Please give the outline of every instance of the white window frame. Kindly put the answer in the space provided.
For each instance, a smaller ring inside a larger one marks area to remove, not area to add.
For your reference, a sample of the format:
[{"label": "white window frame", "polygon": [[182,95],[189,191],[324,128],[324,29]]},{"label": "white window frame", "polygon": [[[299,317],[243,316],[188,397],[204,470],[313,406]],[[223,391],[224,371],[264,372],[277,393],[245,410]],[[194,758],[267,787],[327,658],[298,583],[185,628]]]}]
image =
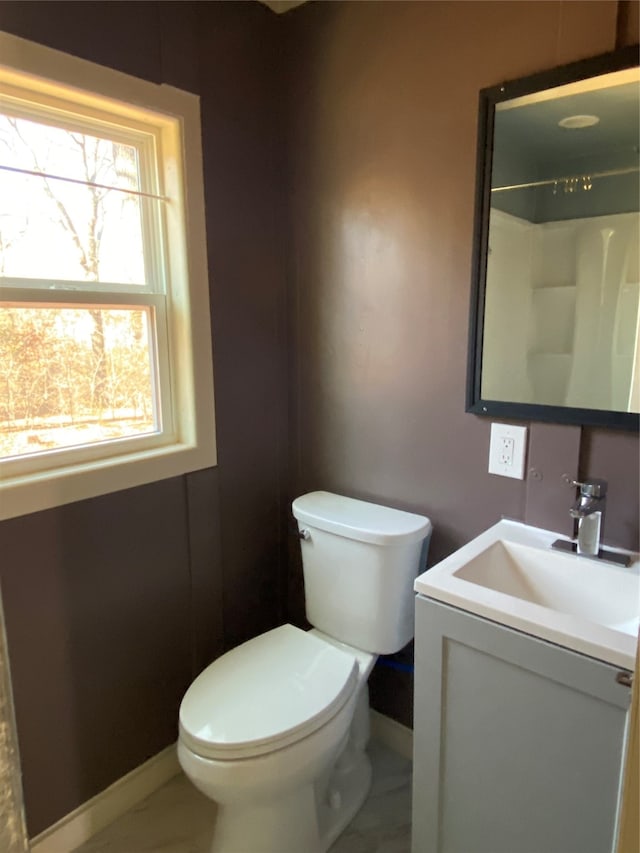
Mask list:
[{"label": "white window frame", "polygon": [[[31,42],[0,32],[0,91],[28,90],[36,103],[45,108],[67,102],[92,121],[119,119],[124,127],[152,134],[157,153],[162,192],[169,200],[164,206],[163,248],[165,276],[166,296],[143,287],[139,293],[110,286],[110,307],[138,305],[152,308],[156,315],[157,338],[150,345],[157,352],[162,379],[162,399],[170,405],[163,412],[163,428],[160,433],[35,454],[0,462],[0,519],[9,518],[183,474],[216,465],[215,420],[199,97],[168,86],[153,84]],[[100,297],[101,284],[74,287],[66,302],[60,290],[40,290],[36,281],[5,279],[0,284],[0,298],[28,302],[33,305],[107,304]]]}]

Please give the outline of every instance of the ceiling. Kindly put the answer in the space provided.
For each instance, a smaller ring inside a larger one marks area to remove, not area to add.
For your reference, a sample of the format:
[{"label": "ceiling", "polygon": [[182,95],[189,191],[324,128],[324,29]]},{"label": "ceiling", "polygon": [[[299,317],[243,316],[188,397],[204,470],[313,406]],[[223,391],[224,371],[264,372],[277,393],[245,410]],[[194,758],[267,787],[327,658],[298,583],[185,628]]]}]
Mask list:
[{"label": "ceiling", "polygon": [[282,14],[306,2],[306,0],[258,0],[277,14]]}]

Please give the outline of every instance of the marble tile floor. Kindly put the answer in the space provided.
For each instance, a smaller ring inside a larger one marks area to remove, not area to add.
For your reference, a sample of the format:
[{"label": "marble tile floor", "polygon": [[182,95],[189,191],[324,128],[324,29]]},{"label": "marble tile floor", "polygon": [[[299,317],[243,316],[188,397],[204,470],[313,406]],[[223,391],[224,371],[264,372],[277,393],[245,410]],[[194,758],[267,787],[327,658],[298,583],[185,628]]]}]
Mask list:
[{"label": "marble tile floor", "polygon": [[[176,777],[72,853],[208,853],[215,812],[211,803],[192,786],[183,775]],[[410,853],[411,798],[411,762],[377,742],[373,740],[368,748],[373,767],[373,781],[370,793],[362,808],[350,825],[332,847],[330,853]]]}]

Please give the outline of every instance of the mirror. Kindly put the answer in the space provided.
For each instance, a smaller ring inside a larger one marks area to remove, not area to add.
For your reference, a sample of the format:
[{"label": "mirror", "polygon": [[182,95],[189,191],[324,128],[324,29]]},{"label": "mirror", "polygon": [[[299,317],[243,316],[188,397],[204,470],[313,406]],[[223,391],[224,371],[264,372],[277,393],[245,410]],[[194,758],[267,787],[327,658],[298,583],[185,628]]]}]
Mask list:
[{"label": "mirror", "polygon": [[640,74],[636,46],[480,92],[474,276],[471,312],[467,412],[557,422],[638,428],[640,407]]}]

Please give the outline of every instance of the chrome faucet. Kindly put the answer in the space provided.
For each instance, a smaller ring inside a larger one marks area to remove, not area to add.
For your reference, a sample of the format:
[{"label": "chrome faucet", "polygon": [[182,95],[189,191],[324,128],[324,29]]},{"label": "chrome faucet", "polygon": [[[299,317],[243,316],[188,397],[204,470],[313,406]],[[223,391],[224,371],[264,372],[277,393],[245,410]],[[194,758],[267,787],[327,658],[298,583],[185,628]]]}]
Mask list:
[{"label": "chrome faucet", "polygon": [[553,542],[551,547],[558,550],[608,562],[621,566],[629,566],[633,561],[633,555],[620,549],[612,549],[600,547],[603,531],[607,489],[607,482],[602,479],[590,478],[582,482],[573,481],[567,476],[564,481],[579,489],[575,504],[569,511],[571,517],[577,521],[577,535],[574,541],[559,539]]},{"label": "chrome faucet", "polygon": [[580,490],[575,504],[569,511],[572,518],[577,519],[577,553],[589,556],[598,556],[603,531],[607,489],[607,480],[592,478],[581,482],[573,481],[572,485]]}]

